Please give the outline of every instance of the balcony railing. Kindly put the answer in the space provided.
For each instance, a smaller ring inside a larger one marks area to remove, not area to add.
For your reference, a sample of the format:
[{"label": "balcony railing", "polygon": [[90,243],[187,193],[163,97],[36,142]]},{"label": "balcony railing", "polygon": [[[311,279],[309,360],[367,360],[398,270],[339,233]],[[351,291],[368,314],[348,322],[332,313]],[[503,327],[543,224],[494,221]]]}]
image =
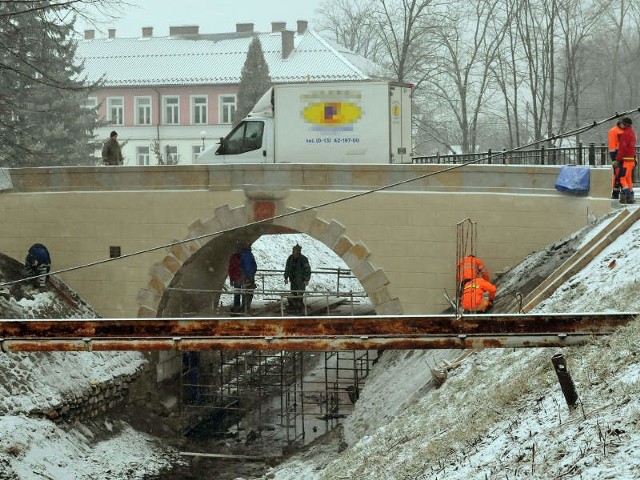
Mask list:
[{"label": "balcony railing", "polygon": [[[495,151],[489,150],[483,153],[463,154],[440,154],[428,156],[418,156],[412,157],[412,164],[458,164],[472,162],[479,164],[512,165],[579,165],[602,166],[611,164],[607,146],[591,143],[587,145],[580,144],[576,147],[554,148],[545,148],[514,151]],[[639,157],[640,147],[636,147],[636,156]]]}]

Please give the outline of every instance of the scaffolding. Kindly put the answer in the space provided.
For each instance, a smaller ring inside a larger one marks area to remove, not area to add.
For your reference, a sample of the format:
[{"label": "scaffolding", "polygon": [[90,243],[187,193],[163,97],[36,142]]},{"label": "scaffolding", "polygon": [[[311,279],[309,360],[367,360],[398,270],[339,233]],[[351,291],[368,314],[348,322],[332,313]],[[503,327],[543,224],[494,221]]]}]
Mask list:
[{"label": "scaffolding", "polygon": [[[247,441],[251,436],[265,428],[279,430],[274,436],[285,444],[304,443],[311,429],[315,435],[325,433],[333,429],[351,412],[373,364],[377,358],[377,352],[365,351],[311,352],[212,351],[208,352],[184,352],[182,370],[180,377],[180,410],[186,425],[186,434],[204,429],[208,436],[228,436],[230,431],[240,441]],[[308,291],[304,293],[304,316],[309,310],[331,314],[337,307],[351,315],[362,313],[361,299],[367,295],[362,292],[340,292],[340,279],[350,273],[340,269],[337,273],[336,292],[318,292]],[[256,313],[264,315],[273,312],[285,316],[285,303],[290,291],[256,289],[255,294],[272,303],[266,304]],[[189,290],[188,295],[199,294],[213,296],[211,290]],[[217,291],[221,295],[234,295],[232,291]],[[277,271],[268,271],[268,275],[283,275]],[[210,303],[212,310],[219,310],[219,306]]]}]

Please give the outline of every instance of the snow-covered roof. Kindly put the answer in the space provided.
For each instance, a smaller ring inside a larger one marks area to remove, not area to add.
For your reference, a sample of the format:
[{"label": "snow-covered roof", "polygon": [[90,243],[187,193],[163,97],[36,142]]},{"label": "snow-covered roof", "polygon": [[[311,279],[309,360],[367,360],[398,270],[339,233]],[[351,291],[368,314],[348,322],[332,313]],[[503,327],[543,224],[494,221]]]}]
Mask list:
[{"label": "snow-covered roof", "polygon": [[215,85],[236,84],[240,82],[241,70],[245,62],[248,49],[254,35],[260,39],[273,83],[286,83],[310,81],[342,81],[369,79],[371,74],[365,69],[376,67],[371,62],[345,49],[336,48],[311,29],[301,34],[294,34],[294,50],[286,59],[282,58],[282,32],[266,33],[208,34],[189,36],[91,39],[79,41],[76,55],[78,60],[84,62],[84,74],[89,82],[93,82],[103,78],[107,87],[166,85]]}]

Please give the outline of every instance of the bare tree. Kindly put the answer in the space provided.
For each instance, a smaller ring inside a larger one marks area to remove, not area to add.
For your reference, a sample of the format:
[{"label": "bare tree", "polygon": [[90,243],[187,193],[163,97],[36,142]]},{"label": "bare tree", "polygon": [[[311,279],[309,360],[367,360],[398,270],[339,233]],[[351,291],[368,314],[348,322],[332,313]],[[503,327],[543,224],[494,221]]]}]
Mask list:
[{"label": "bare tree", "polygon": [[456,137],[463,154],[475,151],[478,139],[478,126],[482,113],[489,107],[488,103],[495,91],[491,86],[492,68],[495,63],[510,20],[506,15],[506,11],[500,11],[499,6],[503,3],[498,0],[478,0],[471,2],[464,1],[450,2],[447,16],[435,33],[435,38],[441,46],[437,62],[438,70],[432,81],[428,82],[433,92],[455,120]]},{"label": "bare tree", "polygon": [[378,59],[381,41],[378,23],[372,13],[375,7],[375,0],[325,0],[318,9],[320,20],[317,29],[323,32],[329,32],[336,42],[352,51],[373,61]]},{"label": "bare tree", "polygon": [[429,9],[436,6],[435,0],[377,0],[378,9],[376,13],[381,38],[382,50],[388,61],[390,67],[398,81],[413,81],[417,87],[428,77],[430,69],[429,65],[433,57],[433,46],[429,41],[429,35],[436,26],[437,11]]},{"label": "bare tree", "polygon": [[[586,5],[579,0],[565,0],[559,4],[559,13],[558,17],[562,42],[562,68],[557,71],[558,80],[563,84],[561,108],[558,124],[558,131],[563,132],[567,127],[568,119],[572,118],[574,128],[584,124],[585,120],[581,114],[581,96],[586,87],[594,81],[595,73],[588,70],[586,61],[589,54],[587,50],[587,40],[592,36],[608,6],[595,4]],[[580,142],[580,137],[576,136],[576,141]]]}]

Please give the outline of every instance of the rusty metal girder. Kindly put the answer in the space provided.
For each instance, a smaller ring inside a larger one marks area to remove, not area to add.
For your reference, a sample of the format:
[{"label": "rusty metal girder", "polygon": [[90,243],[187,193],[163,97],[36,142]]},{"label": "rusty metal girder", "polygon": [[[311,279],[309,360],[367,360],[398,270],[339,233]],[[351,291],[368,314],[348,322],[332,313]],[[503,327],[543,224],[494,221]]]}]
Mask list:
[{"label": "rusty metal girder", "polygon": [[638,313],[574,314],[537,314],[469,315],[460,318],[450,315],[302,317],[252,317],[141,319],[122,318],[81,320],[73,319],[50,319],[44,320],[10,319],[0,320],[0,348],[6,352],[28,351],[199,350],[274,350],[317,351],[367,349],[511,348],[516,347],[552,347],[584,344],[595,336],[611,334],[617,328],[635,318]]}]

